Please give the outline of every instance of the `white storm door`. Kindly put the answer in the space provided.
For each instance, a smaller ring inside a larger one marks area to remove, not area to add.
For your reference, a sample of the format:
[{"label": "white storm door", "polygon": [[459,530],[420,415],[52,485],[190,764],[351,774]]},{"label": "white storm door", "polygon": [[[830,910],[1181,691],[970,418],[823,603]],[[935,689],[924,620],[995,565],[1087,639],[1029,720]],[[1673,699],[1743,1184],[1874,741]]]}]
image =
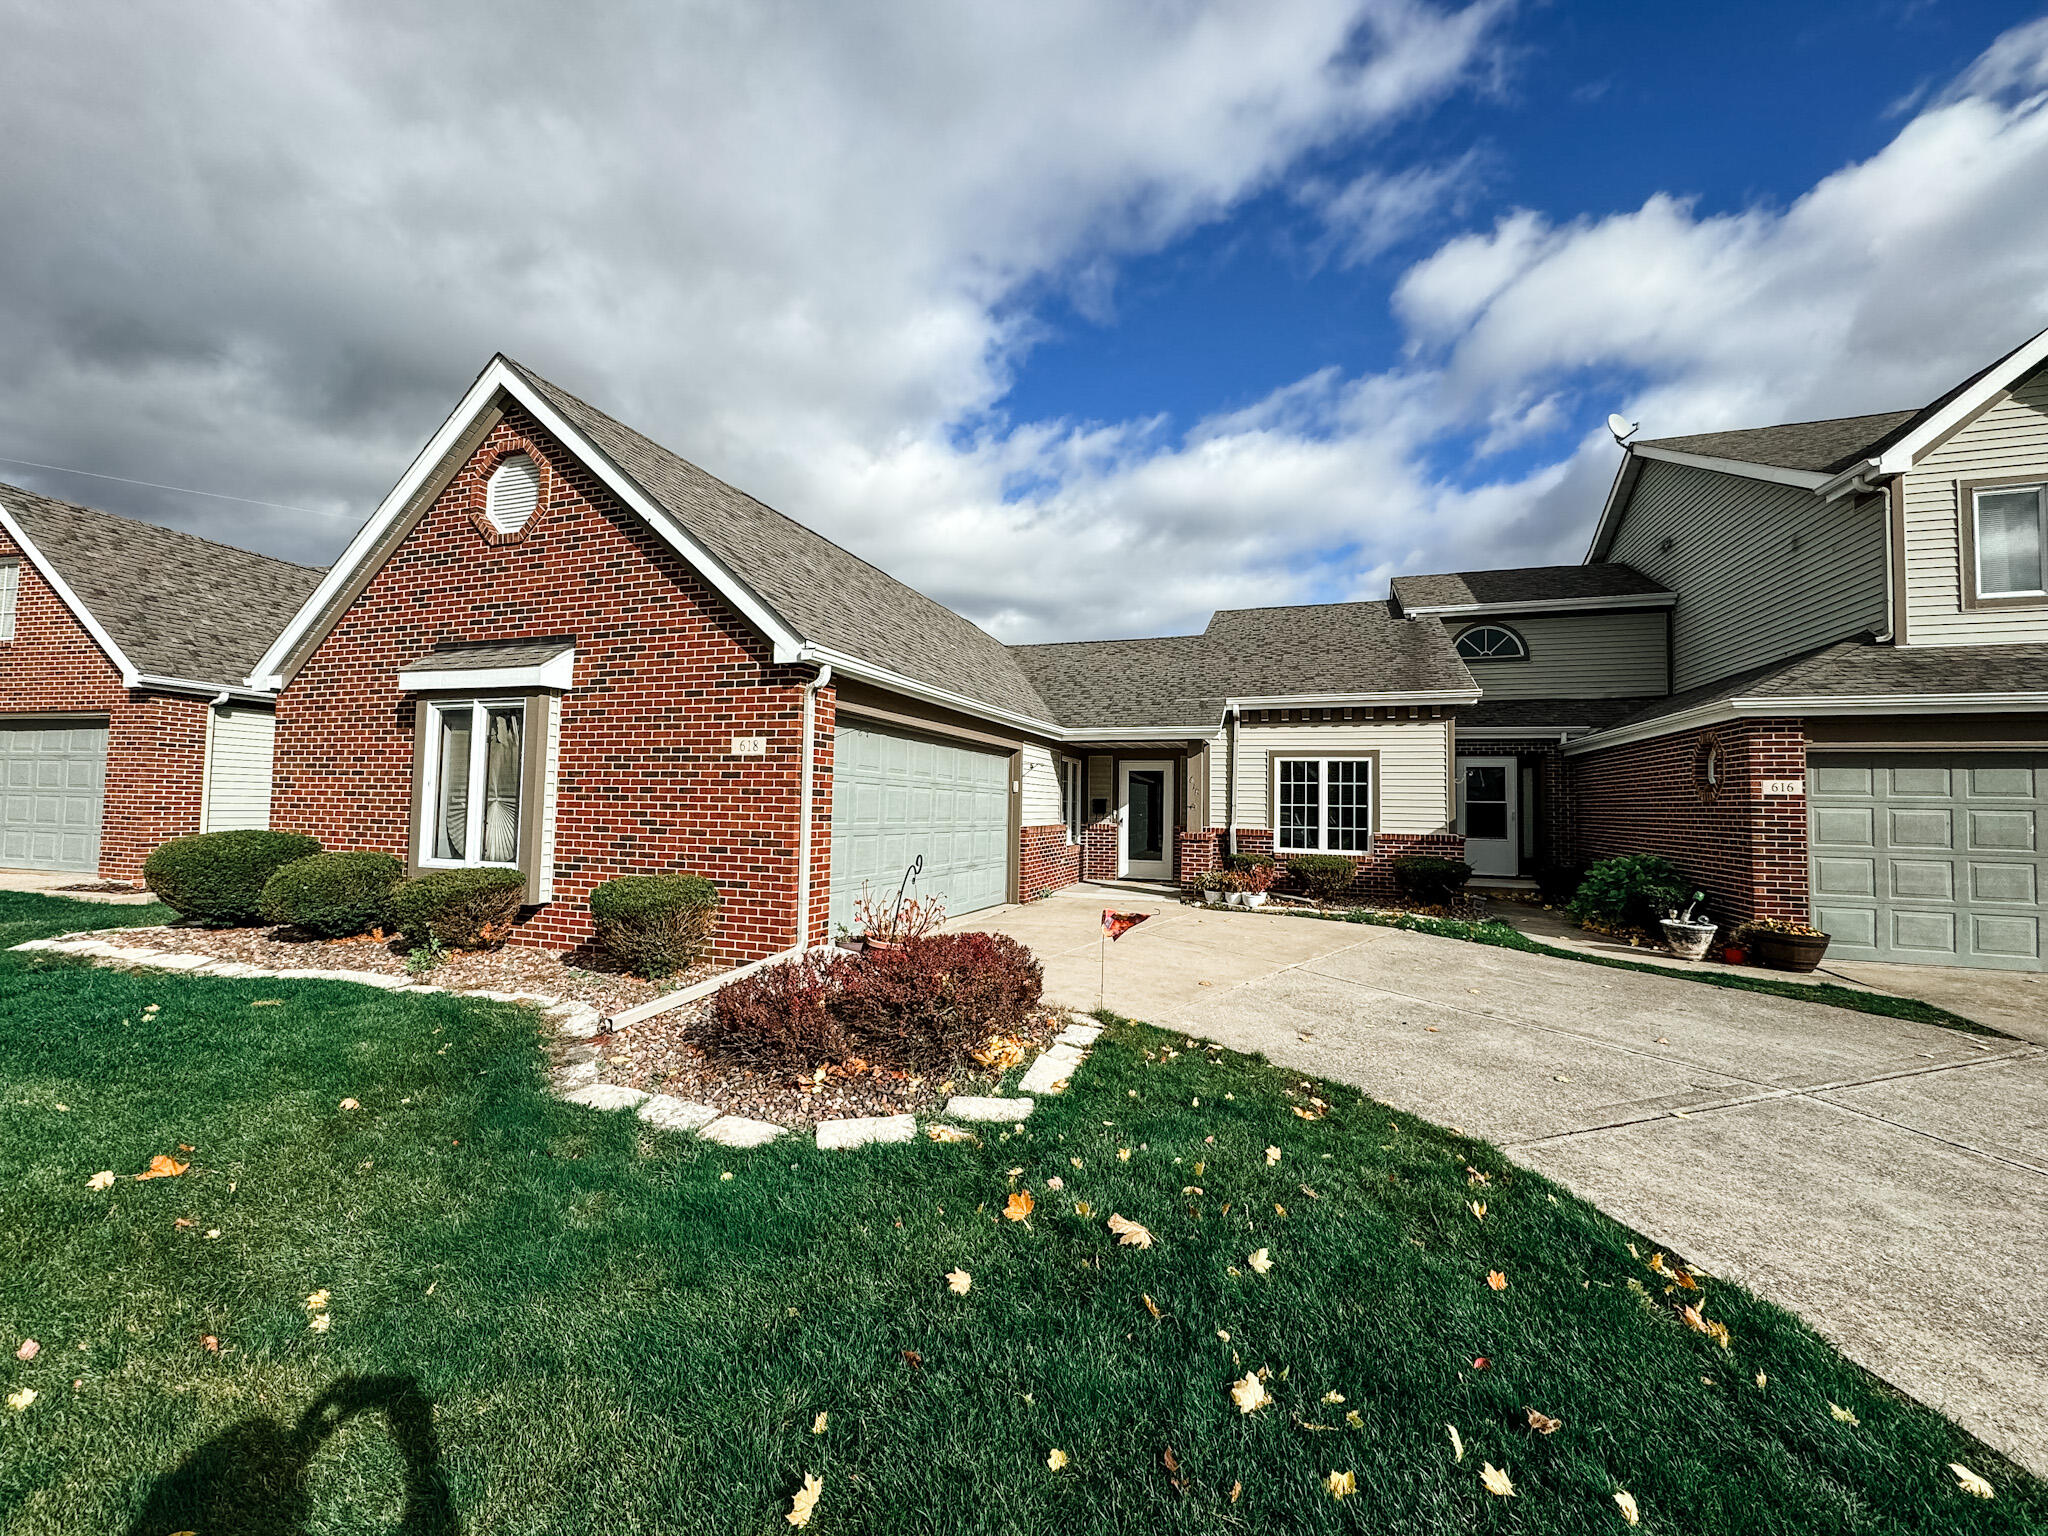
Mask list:
[{"label": "white storm door", "polygon": [[1121,827],[1119,874],[1136,878],[1171,879],[1173,871],[1173,764],[1169,761],[1129,761],[1119,764],[1118,779]]},{"label": "white storm door", "polygon": [[1475,874],[1510,877],[1518,874],[1519,819],[1517,762],[1513,757],[1458,757],[1459,827],[1465,839],[1465,857]]}]

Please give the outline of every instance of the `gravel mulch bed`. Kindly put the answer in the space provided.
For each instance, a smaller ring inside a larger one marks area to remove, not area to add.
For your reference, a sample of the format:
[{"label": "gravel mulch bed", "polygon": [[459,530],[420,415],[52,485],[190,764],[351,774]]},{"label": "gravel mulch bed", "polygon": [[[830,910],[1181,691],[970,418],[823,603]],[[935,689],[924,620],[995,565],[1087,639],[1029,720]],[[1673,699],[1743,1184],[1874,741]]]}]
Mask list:
[{"label": "gravel mulch bed", "polygon": [[130,894],[143,894],[148,887],[123,881],[93,881],[60,886],[55,888],[58,892],[71,893]]},{"label": "gravel mulch bed", "polygon": [[709,1007],[698,1004],[627,1027],[593,1042],[601,1049],[600,1080],[716,1106],[722,1112],[796,1127],[839,1118],[935,1113],[952,1094],[991,1095],[1003,1081],[1015,1079],[1068,1020],[1055,1010],[1042,1009],[1006,1039],[1015,1043],[1014,1060],[989,1067],[968,1061],[954,1071],[920,1076],[874,1067],[854,1074],[830,1068],[821,1079],[722,1064],[709,1057],[693,1038]]},{"label": "gravel mulch bed", "polygon": [[[606,957],[587,946],[561,954],[535,947],[509,945],[496,951],[455,951],[430,971],[411,979],[456,990],[544,993],[564,1000],[585,1002],[607,1016],[714,976],[728,967],[708,961],[682,974],[652,981],[609,970]],[[121,943],[277,969],[355,970],[395,976],[407,976],[403,941],[365,937],[336,940],[315,939],[288,927],[206,928],[176,925],[112,930],[97,936]]]}]

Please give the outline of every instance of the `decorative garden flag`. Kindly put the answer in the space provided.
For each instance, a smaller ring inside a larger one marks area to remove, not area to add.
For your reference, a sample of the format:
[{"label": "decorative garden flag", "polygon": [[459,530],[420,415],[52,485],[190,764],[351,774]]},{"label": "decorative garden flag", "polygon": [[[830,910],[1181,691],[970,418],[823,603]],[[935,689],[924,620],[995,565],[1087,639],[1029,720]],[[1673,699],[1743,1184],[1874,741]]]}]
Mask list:
[{"label": "decorative garden flag", "polygon": [[1126,932],[1146,920],[1152,914],[1121,913],[1105,908],[1102,915],[1102,929],[1111,941],[1118,939]]}]

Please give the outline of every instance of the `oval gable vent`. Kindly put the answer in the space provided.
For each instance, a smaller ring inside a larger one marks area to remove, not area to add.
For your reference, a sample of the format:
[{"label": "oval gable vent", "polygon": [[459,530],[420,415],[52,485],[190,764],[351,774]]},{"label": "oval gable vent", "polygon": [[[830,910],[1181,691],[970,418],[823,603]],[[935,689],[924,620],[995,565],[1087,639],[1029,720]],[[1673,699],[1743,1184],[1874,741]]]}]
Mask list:
[{"label": "oval gable vent", "polygon": [[494,470],[487,483],[485,514],[486,520],[497,533],[509,535],[520,531],[531,518],[537,506],[540,490],[539,468],[531,456],[520,453],[506,457]]}]

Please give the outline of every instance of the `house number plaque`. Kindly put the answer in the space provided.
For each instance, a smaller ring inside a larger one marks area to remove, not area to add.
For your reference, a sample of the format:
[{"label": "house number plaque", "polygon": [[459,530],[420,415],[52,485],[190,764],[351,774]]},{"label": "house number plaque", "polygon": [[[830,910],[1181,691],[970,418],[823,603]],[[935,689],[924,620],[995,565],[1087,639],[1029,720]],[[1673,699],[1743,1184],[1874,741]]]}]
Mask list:
[{"label": "house number plaque", "polygon": [[767,741],[765,737],[753,736],[751,737],[732,737],[731,742],[730,755],[737,757],[761,757],[767,754]]},{"label": "house number plaque", "polygon": [[1766,779],[1762,781],[1762,794],[1766,797],[1790,797],[1802,795],[1804,791],[1803,779]]}]

